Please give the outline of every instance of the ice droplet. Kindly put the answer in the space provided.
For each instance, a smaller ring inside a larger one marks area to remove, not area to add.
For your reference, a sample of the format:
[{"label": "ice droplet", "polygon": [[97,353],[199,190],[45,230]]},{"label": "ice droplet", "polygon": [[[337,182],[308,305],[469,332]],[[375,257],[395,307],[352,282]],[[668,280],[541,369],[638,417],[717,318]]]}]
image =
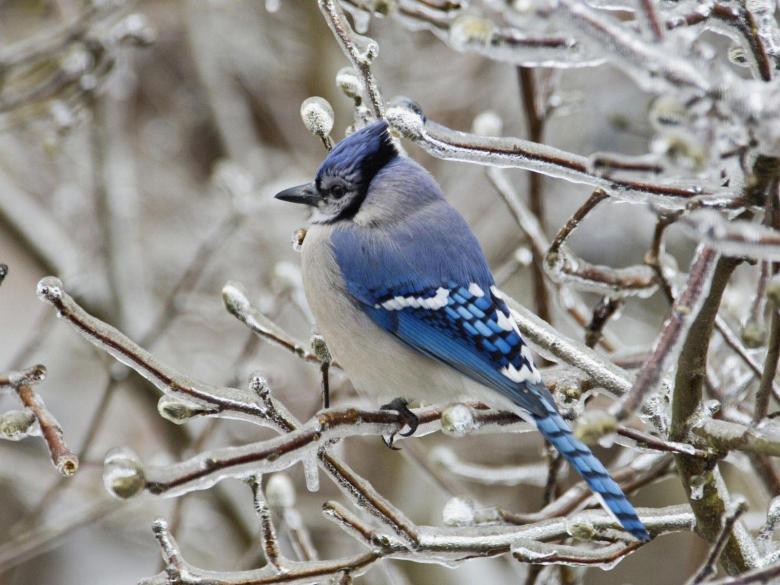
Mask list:
[{"label": "ice droplet", "polygon": [[329,102],[322,97],[312,96],[303,101],[300,110],[300,114],[303,122],[308,131],[317,136],[328,136],[334,125],[334,112]]},{"label": "ice droplet", "polygon": [[280,0],[265,0],[265,8],[267,12],[272,13],[276,13],[279,9],[281,4]]},{"label": "ice droplet", "polygon": [[302,457],[302,463],[307,489],[311,492],[315,492],[319,490],[319,473],[317,453],[316,451],[312,450]]},{"label": "ice droplet", "polygon": [[494,32],[494,26],[491,21],[475,15],[465,14],[457,18],[452,24],[450,28],[450,43],[455,50],[464,51],[471,45],[477,44],[482,45],[488,45]]},{"label": "ice droplet", "polygon": [[143,465],[139,458],[132,450],[125,448],[118,448],[110,450],[104,460],[103,482],[106,489],[112,496],[122,499],[127,499],[139,493],[145,487],[145,481]]},{"label": "ice droplet", "polygon": [[458,497],[454,497],[449,499],[442,510],[442,520],[445,525],[450,526],[469,526],[474,524],[476,509],[474,501],[469,498]]},{"label": "ice droplet", "polygon": [[455,404],[445,409],[441,417],[441,424],[443,432],[451,436],[462,437],[476,430],[477,426],[474,420],[473,414],[470,408],[463,404]]},{"label": "ice droplet", "polygon": [[284,473],[277,473],[272,475],[269,479],[265,489],[265,494],[268,505],[272,508],[291,508],[295,505],[296,497],[294,484],[288,475]]},{"label": "ice droplet", "polygon": [[727,54],[729,61],[735,65],[742,67],[746,67],[750,65],[750,63],[746,55],[745,51],[743,47],[739,45],[733,45],[729,47]]},{"label": "ice droplet", "polygon": [[36,419],[34,415],[28,410],[11,410],[0,415],[0,438],[12,441],[18,441],[32,434]]},{"label": "ice droplet", "polygon": [[215,409],[205,407],[196,403],[172,397],[164,394],[158,401],[158,413],[167,420],[176,424],[183,424],[193,417],[196,416],[208,414],[215,411]]}]

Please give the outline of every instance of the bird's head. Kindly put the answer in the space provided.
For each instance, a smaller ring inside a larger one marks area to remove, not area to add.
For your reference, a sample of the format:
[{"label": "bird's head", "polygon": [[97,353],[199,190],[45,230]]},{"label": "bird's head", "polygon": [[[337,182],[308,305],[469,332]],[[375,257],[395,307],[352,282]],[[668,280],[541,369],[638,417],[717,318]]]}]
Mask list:
[{"label": "bird's head", "polygon": [[355,132],[337,144],[321,164],[313,182],[291,188],[278,193],[275,197],[280,200],[312,206],[315,210],[312,222],[317,223],[329,223],[343,219],[348,219],[356,214],[365,198],[371,181],[380,169],[399,155],[398,151],[389,135],[387,123],[381,119]]}]

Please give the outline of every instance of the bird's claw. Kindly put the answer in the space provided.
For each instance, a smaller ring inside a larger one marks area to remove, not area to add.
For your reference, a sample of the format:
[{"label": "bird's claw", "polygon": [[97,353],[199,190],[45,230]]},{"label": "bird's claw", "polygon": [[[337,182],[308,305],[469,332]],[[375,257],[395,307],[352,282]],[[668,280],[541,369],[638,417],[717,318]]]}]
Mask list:
[{"label": "bird's claw", "polygon": [[383,440],[390,449],[397,450],[401,450],[394,446],[395,435],[399,434],[404,437],[412,436],[416,431],[419,425],[419,419],[408,407],[408,401],[399,397],[380,407],[381,410],[390,410],[396,412],[404,424],[409,427],[408,431],[404,432],[397,431],[393,433],[387,438],[383,437]]}]

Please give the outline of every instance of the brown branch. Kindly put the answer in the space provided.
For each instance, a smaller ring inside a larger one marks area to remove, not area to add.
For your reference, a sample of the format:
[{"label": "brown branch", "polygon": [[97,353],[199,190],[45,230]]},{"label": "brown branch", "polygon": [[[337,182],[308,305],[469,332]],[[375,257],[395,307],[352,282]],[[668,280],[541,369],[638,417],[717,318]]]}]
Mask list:
[{"label": "brown branch", "polygon": [[[544,140],[545,116],[538,106],[536,72],[532,69],[518,66],[517,70],[520,89],[522,106],[528,130],[528,137],[531,141],[540,143]],[[534,302],[537,315],[545,321],[552,323],[547,291],[544,275],[544,255],[539,253],[538,248],[532,247],[533,254],[532,275],[534,291]],[[528,198],[530,211],[537,219],[542,234],[545,228],[544,196],[544,187],[543,176],[537,173],[529,173],[528,180]]]},{"label": "brown branch", "polygon": [[[710,289],[691,325],[678,359],[672,403],[672,416],[669,440],[683,441],[687,439],[692,418],[700,407],[703,383],[706,369],[707,351],[721,299],[729,280],[739,261],[731,258],[719,258],[712,274]],[[675,459],[680,477],[692,508],[697,519],[697,532],[709,542],[715,542],[720,531],[720,520],[727,506],[728,494],[717,469],[702,461],[685,455],[676,455]],[[750,568],[750,559],[755,558],[749,539],[736,537],[732,534],[723,552],[722,561],[725,570],[730,574],[737,574]],[[738,525],[735,530],[744,532],[744,528]]]},{"label": "brown branch", "polygon": [[690,330],[694,322],[695,313],[703,298],[707,295],[710,284],[715,275],[718,255],[716,251],[701,245],[692,264],[685,289],[675,302],[667,319],[654,345],[653,350],[640,370],[630,392],[613,405],[610,410],[618,419],[622,420],[632,415],[642,403],[647,395],[653,391],[660,380],[669,361],[673,359],[679,345],[685,338],[690,339]]}]

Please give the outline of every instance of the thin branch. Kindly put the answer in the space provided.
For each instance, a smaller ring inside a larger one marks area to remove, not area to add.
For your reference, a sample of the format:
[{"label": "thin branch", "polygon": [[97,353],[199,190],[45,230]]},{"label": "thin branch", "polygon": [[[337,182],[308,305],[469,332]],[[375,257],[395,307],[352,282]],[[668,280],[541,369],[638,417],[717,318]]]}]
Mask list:
[{"label": "thin branch", "polygon": [[715,250],[702,245],[698,249],[690,270],[685,290],[679,296],[672,307],[671,312],[655,342],[652,352],[640,370],[630,392],[610,407],[610,411],[617,419],[622,420],[632,415],[643,402],[647,395],[653,392],[664,373],[667,365],[675,356],[681,343],[692,326],[699,307],[709,293],[710,283],[714,277],[717,264],[718,255]]},{"label": "thin branch", "polygon": [[500,167],[512,167],[540,173],[574,183],[590,185],[604,190],[611,196],[634,203],[644,203],[650,200],[658,199],[668,205],[684,206],[688,202],[701,198],[720,199],[732,199],[737,196],[715,187],[706,187],[698,184],[687,186],[657,184],[623,179],[613,179],[599,175],[592,170],[588,158],[545,145],[514,138],[486,137],[452,130],[431,121],[427,121],[417,108],[411,108],[405,105],[396,105],[387,110],[387,121],[403,135],[437,158]]},{"label": "thin branch", "polygon": [[[327,23],[353,67],[360,73],[371,107],[376,118],[385,118],[384,103],[375,78],[371,70],[371,64],[378,54],[378,46],[375,41],[356,35],[351,29],[341,8],[336,0],[318,0],[319,7],[326,19]],[[357,45],[358,38],[363,46],[362,51]]]},{"label": "thin branch", "polygon": [[704,563],[696,573],[685,585],[700,585],[715,575],[717,571],[716,564],[725,547],[737,521],[747,510],[747,503],[742,499],[737,499],[732,504],[730,508],[723,513],[721,529]]}]

